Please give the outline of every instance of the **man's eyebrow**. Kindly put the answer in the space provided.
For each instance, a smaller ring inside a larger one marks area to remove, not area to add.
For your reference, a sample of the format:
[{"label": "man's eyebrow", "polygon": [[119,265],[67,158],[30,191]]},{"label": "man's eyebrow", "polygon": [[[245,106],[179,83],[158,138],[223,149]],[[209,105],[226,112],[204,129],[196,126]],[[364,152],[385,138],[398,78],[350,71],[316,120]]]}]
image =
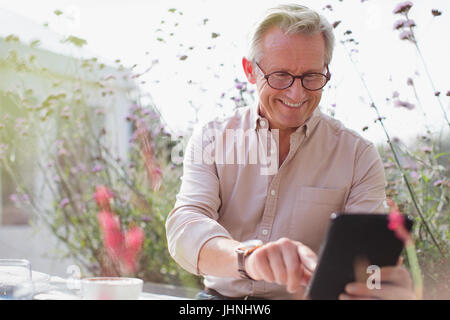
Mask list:
[{"label": "man's eyebrow", "polygon": [[[309,69],[301,73],[301,74],[314,73],[323,73],[325,68],[325,65],[323,68],[319,69]],[[294,75],[296,75],[295,74],[285,68],[273,68],[274,71],[268,72],[270,73],[279,72],[283,72],[288,73]]]}]

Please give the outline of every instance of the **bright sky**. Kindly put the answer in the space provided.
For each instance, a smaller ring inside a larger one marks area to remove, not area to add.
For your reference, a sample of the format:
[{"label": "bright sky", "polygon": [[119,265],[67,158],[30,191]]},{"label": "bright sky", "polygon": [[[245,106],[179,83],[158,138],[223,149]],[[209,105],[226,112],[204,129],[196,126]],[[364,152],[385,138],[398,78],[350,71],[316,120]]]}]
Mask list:
[{"label": "bright sky", "polygon": [[[142,79],[147,82],[141,87],[150,94],[172,132],[186,128],[195,117],[193,106],[199,109],[199,121],[205,121],[219,114],[218,102],[231,107],[231,100],[220,100],[221,92],[231,92],[235,78],[245,81],[240,59],[246,54],[247,36],[253,22],[266,9],[281,2],[270,0],[246,1],[238,0],[219,1],[213,0],[166,1],[158,0],[39,0],[0,0],[0,8],[28,18],[40,25],[47,22],[52,31],[63,35],[72,34],[88,40],[87,51],[111,61],[118,59],[127,67],[137,64],[136,70],[141,72],[149,67],[156,58],[160,62]],[[360,44],[355,58],[359,68],[364,74],[373,97],[386,120],[386,125],[391,135],[403,139],[425,131],[424,124],[428,124],[437,132],[448,129],[443,120],[442,112],[427,79],[420,60],[412,44],[398,39],[399,32],[391,27],[401,17],[391,14],[398,1],[352,0],[337,1],[305,0],[296,2],[307,5],[325,15],[331,23],[337,20],[343,20],[335,31],[337,42],[330,70],[333,75],[331,87],[324,91],[321,104],[324,112],[335,103],[336,118],[368,139],[375,142],[386,141],[380,124],[375,124],[376,114],[369,106],[367,95],[339,40],[343,39],[343,33],[349,29]],[[450,88],[446,79],[449,70],[450,38],[444,35],[450,30],[450,2],[446,0],[416,1],[409,15],[417,23],[416,34],[435,85],[442,92],[441,100],[450,115],[450,98],[444,95]],[[385,102],[397,90],[401,99],[416,104],[416,110],[410,111]],[[419,89],[419,95],[426,114],[418,107],[412,89],[405,84],[408,77],[413,77]],[[15,31],[23,38],[33,30],[29,25],[20,24]],[[11,33],[11,29],[0,21],[0,37]],[[435,19],[431,14],[431,9],[439,9],[443,14]],[[65,15],[58,17],[52,13],[58,8]],[[328,4],[332,4],[333,11],[322,9]],[[44,44],[57,41],[50,39],[41,39]],[[217,38],[210,37],[213,32],[220,34]],[[188,56],[186,60],[179,59],[183,54]],[[361,131],[364,126],[369,126],[369,130]],[[177,8],[174,13],[168,11],[172,8]]]}]

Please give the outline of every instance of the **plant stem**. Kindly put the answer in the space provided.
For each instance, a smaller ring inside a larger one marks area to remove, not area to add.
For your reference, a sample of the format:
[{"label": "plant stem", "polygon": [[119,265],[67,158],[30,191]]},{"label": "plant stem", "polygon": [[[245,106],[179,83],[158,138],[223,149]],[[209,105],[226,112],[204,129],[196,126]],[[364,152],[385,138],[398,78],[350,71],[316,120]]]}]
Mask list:
[{"label": "plant stem", "polygon": [[[436,89],[434,84],[430,73],[420,48],[416,39],[416,37],[412,26],[409,27],[409,28],[413,37],[412,36],[412,40],[420,58],[429,81],[433,90],[433,94],[437,99],[440,106],[440,107],[448,126],[450,127],[450,122],[449,120],[446,112],[440,98],[436,93],[439,91]],[[407,20],[409,20],[408,13],[406,13],[405,16]]]},{"label": "plant stem", "polygon": [[416,253],[414,243],[411,238],[406,244],[405,248],[406,248],[409,263],[414,285],[414,289],[416,296],[419,300],[423,300],[423,282],[421,272]]},{"label": "plant stem", "polygon": [[356,64],[351,55],[343,43],[344,48],[360,79],[366,91],[371,102],[371,107],[374,108],[377,114],[378,118],[377,120],[379,121],[387,138],[387,142],[393,154],[397,167],[400,171],[403,179],[407,187],[409,193],[413,202],[415,208],[433,242],[438,249],[442,257],[446,258],[445,254],[435,238],[425,218],[422,213],[421,209],[417,202],[416,196],[411,186],[402,166],[401,165],[394,147],[393,146],[389,135],[386,129],[382,118],[369,89],[363,76],[359,70]]}]

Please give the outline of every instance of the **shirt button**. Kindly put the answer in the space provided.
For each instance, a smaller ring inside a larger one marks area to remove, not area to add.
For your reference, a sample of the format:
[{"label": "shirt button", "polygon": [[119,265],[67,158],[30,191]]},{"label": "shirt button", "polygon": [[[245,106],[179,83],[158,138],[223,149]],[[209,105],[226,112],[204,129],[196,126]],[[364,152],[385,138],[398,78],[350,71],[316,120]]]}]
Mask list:
[{"label": "shirt button", "polygon": [[264,120],[260,120],[259,122],[261,127],[265,127],[266,124]]},{"label": "shirt button", "polygon": [[266,236],[267,234],[268,236],[268,231],[269,233],[268,229],[262,229],[262,234]]},{"label": "shirt button", "polygon": [[275,190],[271,190],[271,195],[274,196],[275,196],[275,192],[276,194]]}]

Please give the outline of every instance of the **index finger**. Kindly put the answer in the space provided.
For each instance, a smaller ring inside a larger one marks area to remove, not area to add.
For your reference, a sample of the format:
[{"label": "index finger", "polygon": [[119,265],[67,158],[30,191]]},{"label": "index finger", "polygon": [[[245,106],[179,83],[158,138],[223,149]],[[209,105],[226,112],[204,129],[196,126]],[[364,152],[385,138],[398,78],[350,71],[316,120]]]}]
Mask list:
[{"label": "index finger", "polygon": [[303,266],[311,273],[313,273],[316,267],[317,263],[317,255],[308,247],[302,244],[298,244],[298,253]]}]

